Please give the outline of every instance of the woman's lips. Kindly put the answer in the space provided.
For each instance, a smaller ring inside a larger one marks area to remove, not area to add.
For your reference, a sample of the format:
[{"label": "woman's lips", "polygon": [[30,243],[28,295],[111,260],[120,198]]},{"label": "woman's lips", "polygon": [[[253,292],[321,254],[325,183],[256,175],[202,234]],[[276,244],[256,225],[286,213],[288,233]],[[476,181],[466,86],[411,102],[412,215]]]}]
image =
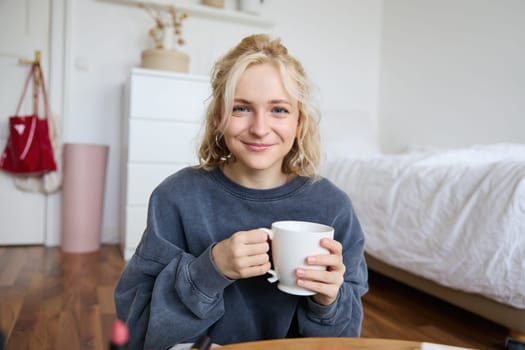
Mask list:
[{"label": "woman's lips", "polygon": [[251,151],[256,152],[263,152],[269,149],[272,145],[273,144],[254,143],[252,143],[244,142],[245,146]]}]

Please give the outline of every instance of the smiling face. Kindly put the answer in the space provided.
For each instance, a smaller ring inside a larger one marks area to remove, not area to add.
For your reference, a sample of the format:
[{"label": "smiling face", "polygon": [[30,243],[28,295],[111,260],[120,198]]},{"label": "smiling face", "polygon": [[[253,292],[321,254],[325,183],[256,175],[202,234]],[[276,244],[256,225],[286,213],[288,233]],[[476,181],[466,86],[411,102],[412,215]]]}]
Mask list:
[{"label": "smiling face", "polygon": [[250,65],[240,77],[236,86],[233,107],[224,132],[224,140],[228,148],[234,157],[234,161],[224,165],[224,172],[235,181],[246,184],[247,179],[264,178],[265,186],[279,185],[285,182],[288,175],[283,173],[281,169],[283,160],[292,147],[298,130],[299,118],[298,102],[285,89],[278,68],[268,63]]}]

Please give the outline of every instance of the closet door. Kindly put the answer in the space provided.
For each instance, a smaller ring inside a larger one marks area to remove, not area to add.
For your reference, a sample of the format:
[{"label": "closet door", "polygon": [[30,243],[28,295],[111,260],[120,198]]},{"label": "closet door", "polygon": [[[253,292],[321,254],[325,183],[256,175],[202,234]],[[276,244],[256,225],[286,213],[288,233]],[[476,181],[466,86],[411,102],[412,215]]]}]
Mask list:
[{"label": "closet door", "polygon": [[[33,59],[37,50],[41,51],[43,59],[42,66],[45,74],[50,71],[47,62],[50,26],[50,0],[0,0],[0,78],[0,132],[0,148],[2,152],[8,136],[8,117],[14,114],[27,75],[29,71],[29,66],[18,62],[20,58]],[[15,187],[12,176],[0,170],[0,245],[39,244],[44,243],[46,223],[46,199],[44,195],[37,193],[21,191]],[[31,110],[30,103],[26,103],[20,113],[28,114]],[[31,99],[31,91],[28,91],[27,101]]]}]

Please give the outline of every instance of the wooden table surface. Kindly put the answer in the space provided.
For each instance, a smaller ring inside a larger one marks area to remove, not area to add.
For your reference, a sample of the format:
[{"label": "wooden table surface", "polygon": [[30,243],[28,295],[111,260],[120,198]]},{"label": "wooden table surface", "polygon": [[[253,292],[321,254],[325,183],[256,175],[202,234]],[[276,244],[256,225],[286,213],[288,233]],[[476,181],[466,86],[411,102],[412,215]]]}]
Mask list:
[{"label": "wooden table surface", "polygon": [[414,341],[367,338],[333,338],[326,337],[322,338],[302,338],[284,339],[257,341],[233,344],[222,346],[220,350],[300,350],[371,350],[375,349],[388,350],[415,350],[420,349],[421,343]]}]

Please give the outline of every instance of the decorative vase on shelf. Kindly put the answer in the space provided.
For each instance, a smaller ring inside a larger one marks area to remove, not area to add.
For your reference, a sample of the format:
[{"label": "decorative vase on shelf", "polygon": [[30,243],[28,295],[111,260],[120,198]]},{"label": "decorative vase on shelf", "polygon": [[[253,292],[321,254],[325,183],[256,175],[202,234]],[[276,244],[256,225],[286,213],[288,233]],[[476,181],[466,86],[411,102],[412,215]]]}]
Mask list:
[{"label": "decorative vase on shelf", "polygon": [[189,55],[176,49],[176,47],[184,45],[186,41],[181,37],[182,29],[182,21],[189,16],[185,13],[179,13],[173,6],[169,6],[165,9],[158,9],[143,4],[139,6],[145,9],[155,21],[155,26],[147,32],[155,47],[146,49],[141,52],[141,67],[151,69],[155,69],[172,71],[185,73],[189,72]]},{"label": "decorative vase on shelf", "polygon": [[210,6],[218,8],[223,8],[224,6],[224,0],[201,0],[201,3],[204,5]]},{"label": "decorative vase on shelf", "polygon": [[175,49],[169,49],[154,48],[143,50],[141,56],[141,67],[151,69],[156,69],[172,71],[185,73],[189,72],[189,55]]}]

